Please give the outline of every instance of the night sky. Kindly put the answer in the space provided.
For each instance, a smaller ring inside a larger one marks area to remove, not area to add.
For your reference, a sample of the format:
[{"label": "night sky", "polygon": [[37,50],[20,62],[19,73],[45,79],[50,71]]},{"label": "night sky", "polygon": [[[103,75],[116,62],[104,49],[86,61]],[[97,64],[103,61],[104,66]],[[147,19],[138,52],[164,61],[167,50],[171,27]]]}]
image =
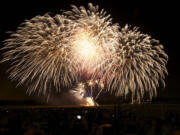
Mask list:
[{"label": "night sky", "polygon": [[[179,77],[180,73],[179,52],[179,34],[179,25],[178,21],[179,17],[179,8],[177,3],[166,3],[164,2],[160,3],[149,1],[132,3],[130,0],[126,1],[126,2],[118,0],[108,0],[109,2],[102,0],[87,1],[83,0],[60,0],[55,2],[52,0],[39,2],[35,1],[30,1],[16,2],[6,1],[6,3],[0,3],[0,47],[4,46],[3,45],[2,41],[8,38],[10,36],[5,32],[10,31],[15,31],[19,24],[23,22],[26,19],[30,19],[37,15],[42,15],[48,12],[51,14],[55,14],[60,13],[62,9],[67,10],[71,10],[70,3],[78,6],[82,5],[87,7],[87,3],[91,2],[94,4],[99,4],[100,8],[104,8],[108,13],[112,15],[113,23],[119,23],[121,27],[127,24],[134,26],[138,26],[141,32],[146,33],[150,35],[154,38],[160,40],[160,43],[164,45],[165,51],[169,56],[169,60],[167,66],[169,74],[166,78],[166,83],[167,85],[165,89],[159,88],[158,91],[158,98],[167,100],[174,103],[180,103],[180,81]],[[31,100],[29,99],[35,100],[38,96],[32,96],[30,97],[25,94],[26,87],[20,87],[16,88],[16,82],[12,82],[8,79],[8,75],[6,71],[9,66],[9,63],[0,64],[0,100]],[[0,60],[2,57],[0,55]]]}]

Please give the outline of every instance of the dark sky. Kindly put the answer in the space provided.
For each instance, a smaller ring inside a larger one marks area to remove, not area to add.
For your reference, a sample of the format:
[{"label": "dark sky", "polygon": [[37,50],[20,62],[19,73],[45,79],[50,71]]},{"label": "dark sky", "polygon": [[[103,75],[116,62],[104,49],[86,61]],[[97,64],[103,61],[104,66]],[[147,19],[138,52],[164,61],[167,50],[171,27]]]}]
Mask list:
[{"label": "dark sky", "polygon": [[[167,85],[165,89],[159,89],[158,97],[163,98],[167,98],[171,100],[180,98],[180,87],[179,85],[180,81],[179,77],[180,73],[179,54],[179,26],[180,25],[177,20],[179,19],[179,8],[177,3],[164,3],[166,2],[159,3],[150,1],[140,2],[123,1],[117,0],[107,0],[110,2],[105,2],[105,0],[96,0],[92,1],[78,0],[61,0],[55,1],[51,0],[39,2],[35,1],[28,1],[17,2],[6,1],[6,3],[0,3],[0,47],[3,46],[2,41],[9,37],[6,33],[8,31],[15,31],[17,26],[21,23],[26,19],[30,19],[37,15],[42,15],[48,12],[55,14],[60,12],[62,9],[66,10],[70,10],[70,4],[74,4],[78,6],[82,5],[87,6],[87,2],[93,2],[93,4],[99,4],[100,8],[104,8],[108,13],[112,15],[113,21],[115,23],[119,23],[121,27],[127,23],[133,26],[138,26],[142,32],[150,35],[154,38],[159,40],[164,45],[166,53],[169,55],[169,59],[167,67],[169,74],[166,78],[166,83]],[[17,82],[12,82],[8,79],[8,75],[5,70],[8,68],[8,64],[0,64],[0,100],[28,100],[32,98],[25,95],[25,87],[21,87],[15,88]]]}]

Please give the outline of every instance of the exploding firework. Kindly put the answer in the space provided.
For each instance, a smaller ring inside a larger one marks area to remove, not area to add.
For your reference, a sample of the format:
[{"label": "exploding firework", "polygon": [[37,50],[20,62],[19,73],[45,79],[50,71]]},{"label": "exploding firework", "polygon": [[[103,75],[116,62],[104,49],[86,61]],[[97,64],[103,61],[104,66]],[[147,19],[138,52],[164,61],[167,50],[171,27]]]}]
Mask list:
[{"label": "exploding firework", "polygon": [[164,78],[165,80],[165,74],[169,74],[167,72],[166,66],[168,58],[167,54],[163,50],[163,46],[159,44],[159,41],[153,39],[148,35],[140,33],[136,27],[131,29],[127,24],[125,27],[120,30],[119,37],[119,43],[117,47],[116,54],[113,58],[113,62],[107,64],[110,66],[104,70],[102,76],[100,77],[102,81],[107,83],[107,90],[110,91],[114,90],[116,95],[122,95],[126,96],[130,92],[132,96],[132,100],[135,99],[140,102],[146,92],[148,92],[150,99],[157,94],[156,88],[159,87],[159,80],[162,84],[164,88],[165,86]]},{"label": "exploding firework", "polygon": [[[27,20],[19,26],[15,32],[11,32],[9,39],[5,40],[5,46],[1,49],[5,51],[2,62],[10,61],[12,63],[9,71],[11,79],[19,82],[18,85],[24,84],[28,86],[27,92],[30,94],[36,91],[45,95],[50,94],[52,89],[54,89],[58,92],[60,92],[62,87],[72,88],[74,84],[82,84],[86,86],[82,90],[87,89],[87,93],[89,93],[92,103],[97,98],[102,91],[111,92],[118,96],[125,96],[130,93],[132,96],[132,100],[135,99],[141,100],[146,92],[150,94],[150,98],[157,95],[156,89],[161,81],[164,86],[165,84],[164,80],[167,73],[166,65],[168,57],[163,50],[163,46],[159,44],[159,41],[153,39],[149,36],[138,31],[138,28],[132,28],[127,25],[121,29],[118,24],[112,24],[112,18],[102,9],[100,11],[98,6],[93,6],[90,2],[87,10],[83,7],[77,7],[72,5],[72,11],[64,11],[61,15],[59,14],[52,16],[46,14],[42,16],[37,16],[29,20]],[[69,92],[76,93],[80,97],[84,97],[86,92],[78,91],[83,88],[78,86],[76,89]],[[98,92],[94,99],[93,92],[95,88]]]}]

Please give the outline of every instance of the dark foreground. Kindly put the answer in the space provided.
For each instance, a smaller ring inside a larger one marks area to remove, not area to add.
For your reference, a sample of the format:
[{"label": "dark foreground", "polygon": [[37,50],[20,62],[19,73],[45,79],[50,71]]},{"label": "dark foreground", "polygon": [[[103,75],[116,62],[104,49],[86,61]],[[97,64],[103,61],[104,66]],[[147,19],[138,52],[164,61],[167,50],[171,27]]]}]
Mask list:
[{"label": "dark foreground", "polygon": [[72,135],[70,134],[77,135],[180,135],[180,105],[164,105],[149,104],[145,105],[114,105],[106,106],[92,107],[58,106],[0,106],[0,135]]}]

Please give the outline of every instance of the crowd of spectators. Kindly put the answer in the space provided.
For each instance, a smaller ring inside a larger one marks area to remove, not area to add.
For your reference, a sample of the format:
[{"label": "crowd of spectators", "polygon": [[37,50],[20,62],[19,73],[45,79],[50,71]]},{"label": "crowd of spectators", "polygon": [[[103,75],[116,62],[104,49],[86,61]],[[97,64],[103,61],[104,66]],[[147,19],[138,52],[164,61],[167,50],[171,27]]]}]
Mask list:
[{"label": "crowd of spectators", "polygon": [[163,116],[152,117],[148,117],[144,114],[143,116],[139,115],[130,109],[124,110],[117,108],[109,109],[94,107],[96,108],[90,108],[22,108],[10,109],[4,108],[0,108],[0,135],[180,135],[180,118],[178,112],[165,112]]}]

